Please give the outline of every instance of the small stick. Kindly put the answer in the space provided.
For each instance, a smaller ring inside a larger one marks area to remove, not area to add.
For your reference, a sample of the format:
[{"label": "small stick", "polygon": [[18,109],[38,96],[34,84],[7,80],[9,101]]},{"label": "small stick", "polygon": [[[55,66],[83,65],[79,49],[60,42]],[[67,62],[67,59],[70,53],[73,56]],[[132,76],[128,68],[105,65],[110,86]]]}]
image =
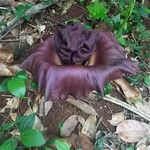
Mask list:
[{"label": "small stick", "polygon": [[102,100],[105,100],[109,102],[111,102],[120,106],[129,110],[143,118],[149,121],[150,121],[150,116],[146,115],[144,112],[140,111],[134,106],[132,106],[124,102],[123,102],[120,100],[111,96],[106,96],[102,98],[104,99]]}]

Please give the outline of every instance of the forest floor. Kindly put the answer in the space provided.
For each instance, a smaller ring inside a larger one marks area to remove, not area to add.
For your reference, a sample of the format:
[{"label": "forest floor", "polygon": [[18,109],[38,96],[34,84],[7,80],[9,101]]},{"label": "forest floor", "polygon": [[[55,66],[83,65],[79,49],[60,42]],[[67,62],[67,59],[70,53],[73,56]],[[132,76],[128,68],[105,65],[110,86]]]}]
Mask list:
[{"label": "forest floor", "polygon": [[[0,55],[0,105],[0,149],[12,150],[15,149],[39,149],[52,150],[50,149],[67,150],[71,149],[80,150],[148,150],[150,147],[149,135],[150,131],[149,125],[150,119],[150,105],[149,101],[150,87],[149,61],[150,53],[150,21],[149,16],[150,14],[149,3],[142,3],[133,1],[127,2],[123,0],[107,1],[98,2],[98,1],[93,2],[82,0],[55,1],[47,0],[28,0],[20,1],[8,1],[0,2],[0,44],[1,48]],[[44,102],[42,94],[38,92],[35,82],[24,72],[20,72],[17,74],[12,73],[10,76],[9,72],[12,65],[20,63],[29,56],[29,48],[33,47],[43,40],[49,35],[55,33],[65,25],[79,22],[86,28],[91,29],[96,29],[100,31],[109,31],[114,33],[118,41],[125,49],[125,51],[131,59],[139,62],[139,73],[133,76],[127,76],[122,79],[115,81],[111,81],[105,88],[106,94],[104,98],[100,97],[97,93],[92,93],[87,100],[83,101],[77,100],[71,97],[68,101]],[[21,79],[28,78],[25,86],[18,84],[13,81],[14,78]],[[45,7],[38,6],[41,11],[34,10],[33,15],[25,12],[32,10],[39,3]],[[20,91],[22,95],[21,88],[26,90],[24,97],[17,96]],[[16,22],[13,22],[15,18],[17,18]],[[45,103],[45,109],[43,106]],[[45,112],[43,114],[43,108]],[[13,56],[13,61],[11,60]]]}]

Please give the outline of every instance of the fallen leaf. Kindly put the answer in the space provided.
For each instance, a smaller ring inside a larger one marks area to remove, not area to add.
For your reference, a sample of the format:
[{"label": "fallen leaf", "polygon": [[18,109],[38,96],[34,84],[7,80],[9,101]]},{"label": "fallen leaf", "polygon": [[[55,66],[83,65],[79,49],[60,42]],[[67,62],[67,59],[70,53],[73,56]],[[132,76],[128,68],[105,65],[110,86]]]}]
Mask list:
[{"label": "fallen leaf", "polygon": [[39,101],[40,105],[39,106],[39,116],[43,116],[43,104],[45,104],[44,110],[45,110],[44,114],[46,117],[49,111],[52,107],[53,103],[52,101],[45,101],[44,103],[44,96],[42,96],[42,97]]},{"label": "fallen leaf", "polygon": [[74,0],[70,0],[66,1],[61,7],[62,9],[63,7],[62,14],[68,13],[67,12],[70,8],[74,2]]},{"label": "fallen leaf", "polygon": [[28,35],[26,39],[28,44],[31,45],[35,42],[34,41],[33,37],[34,36]]},{"label": "fallen leaf", "polygon": [[45,131],[46,127],[45,129],[41,121],[37,116],[36,114],[35,116],[35,120],[32,128],[42,132]]},{"label": "fallen leaf", "polygon": [[[22,71],[23,70],[19,67],[20,66],[16,64],[14,65],[9,66],[10,71],[14,74],[17,72]],[[26,71],[26,73],[27,73],[29,77],[31,77],[31,73],[30,73]]]},{"label": "fallen leaf", "polygon": [[137,150],[148,150],[146,148],[148,147],[144,144],[142,144],[135,149]]},{"label": "fallen leaf", "polygon": [[141,140],[140,139],[136,145],[136,150],[146,150],[147,146],[150,141],[149,137],[147,136],[143,137]]},{"label": "fallen leaf", "polygon": [[9,68],[9,66],[0,60],[0,76],[13,76],[14,75]]},{"label": "fallen leaf", "polygon": [[43,32],[46,28],[46,26],[44,25],[37,25],[37,29],[39,33]]},{"label": "fallen leaf", "polygon": [[[37,116],[36,114],[35,116],[35,120],[32,128],[42,132],[46,130],[45,129],[41,121]],[[27,108],[29,109],[24,113],[24,117],[26,115],[27,116],[33,113],[35,113],[31,107]]]},{"label": "fallen leaf", "polygon": [[142,100],[143,101],[139,101],[133,104],[137,107],[135,108],[139,108],[137,109],[143,112],[149,116],[150,116],[150,101]]},{"label": "fallen leaf", "polygon": [[18,28],[15,28],[10,31],[12,35],[17,36],[15,35],[19,35],[19,31],[20,32]]},{"label": "fallen leaf", "polygon": [[97,128],[99,123],[97,122],[99,122],[96,116],[90,115],[86,121],[81,131],[81,133],[87,136],[91,139],[93,139],[95,136],[95,132],[96,134]]},{"label": "fallen leaf", "polygon": [[71,145],[67,140],[69,139],[61,138],[56,138],[51,140],[49,145],[47,146],[51,149],[50,150],[52,149],[53,150],[70,150],[71,146]]},{"label": "fallen leaf", "polygon": [[32,109],[34,113],[38,113],[38,106],[35,102],[35,104],[33,104]]},{"label": "fallen leaf", "polygon": [[126,99],[129,101],[133,102],[137,102],[137,101],[142,99],[142,96],[140,90],[136,87],[131,86],[125,79],[121,78],[113,81],[122,89],[122,90],[124,94]]},{"label": "fallen leaf", "polygon": [[82,134],[78,135],[74,134],[72,134],[72,136],[68,138],[67,137],[67,141],[72,145],[72,148],[78,150],[76,149],[80,150],[78,149],[87,150],[93,150],[94,148],[93,144],[90,139],[86,136]]},{"label": "fallen leaf", "polygon": [[107,120],[112,126],[116,126],[120,123],[125,120],[125,116],[123,112],[118,112],[120,113],[116,113],[112,115],[112,119],[111,120]]},{"label": "fallen leaf", "polygon": [[85,123],[85,119],[83,117],[79,116],[78,117],[78,121],[83,127]]},{"label": "fallen leaf", "polygon": [[0,76],[11,76],[15,75],[15,73],[22,70],[23,69],[20,69],[18,65],[11,65],[11,66],[7,64],[0,60]]},{"label": "fallen leaf", "polygon": [[17,117],[17,113],[14,113],[10,112],[9,114],[11,119],[15,122]]},{"label": "fallen leaf", "polygon": [[60,134],[62,137],[66,137],[70,136],[70,135],[76,127],[78,123],[78,116],[77,115],[73,115],[71,116],[65,120],[64,124],[63,122],[61,129],[60,127]]},{"label": "fallen leaf", "polygon": [[150,131],[149,129],[149,125],[142,122],[141,122],[134,120],[126,120],[122,122],[117,126],[116,131],[116,132],[121,139],[126,142],[132,143],[137,142],[142,138],[147,135],[149,135]]},{"label": "fallen leaf", "polygon": [[6,63],[12,63],[13,61],[14,54],[13,50],[5,49],[0,49],[0,60]]},{"label": "fallen leaf", "polygon": [[70,95],[67,100],[66,98],[66,101],[77,107],[83,111],[87,114],[89,115],[89,114],[94,116],[98,116],[98,115],[94,108],[85,102],[84,101],[76,100],[72,97]]},{"label": "fallen leaf", "polygon": [[6,109],[12,109],[10,110],[14,109],[17,109],[19,105],[19,101],[20,103],[19,98],[15,97],[11,98],[7,98],[6,101],[7,99],[7,103],[5,107],[0,110],[1,113],[4,113]]},{"label": "fallen leaf", "polygon": [[10,132],[9,133],[13,136],[20,136],[21,135],[19,131],[15,129]]}]

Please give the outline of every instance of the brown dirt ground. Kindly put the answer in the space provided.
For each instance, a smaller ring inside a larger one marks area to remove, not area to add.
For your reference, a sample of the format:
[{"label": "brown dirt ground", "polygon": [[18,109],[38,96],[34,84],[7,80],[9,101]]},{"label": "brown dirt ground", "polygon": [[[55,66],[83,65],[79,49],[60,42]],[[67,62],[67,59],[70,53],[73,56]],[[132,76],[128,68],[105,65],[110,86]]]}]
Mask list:
[{"label": "brown dirt ground", "polygon": [[[82,111],[81,110],[65,101],[57,101],[59,102],[54,102],[53,105],[48,114],[45,118],[44,121],[45,119],[44,123],[47,128],[46,134],[52,134],[58,136],[59,136],[59,125],[65,121],[69,116],[74,115],[78,115],[84,118],[85,119],[87,119],[88,116]],[[113,132],[115,131],[115,128],[108,123],[107,119],[111,119],[111,115],[114,113],[119,112],[124,110],[120,107],[114,104],[107,102],[103,100],[99,99],[100,100],[95,100],[89,101],[89,104],[93,106],[93,107],[99,115],[99,117],[100,117],[104,118],[99,127],[99,129],[108,131]],[[28,109],[28,105],[26,100],[22,100],[18,109],[17,110],[18,115],[20,114],[24,115],[22,114]],[[3,108],[6,104],[6,97],[7,93],[4,93],[0,95],[0,99],[1,103],[0,108]],[[8,121],[8,119],[9,118],[5,117],[9,115],[7,113],[3,114],[1,112],[0,117],[0,122],[1,126],[6,121]]]}]

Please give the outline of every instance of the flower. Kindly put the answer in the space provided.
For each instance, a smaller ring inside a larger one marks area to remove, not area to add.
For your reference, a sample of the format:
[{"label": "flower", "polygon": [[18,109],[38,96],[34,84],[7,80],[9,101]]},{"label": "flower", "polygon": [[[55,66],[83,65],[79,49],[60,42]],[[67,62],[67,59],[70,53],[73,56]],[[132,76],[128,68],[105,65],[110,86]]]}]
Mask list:
[{"label": "flower", "polygon": [[102,32],[95,30],[87,30],[83,28],[81,24],[77,24],[73,25],[70,25],[59,31],[55,34],[49,37],[43,42],[33,48],[33,52],[20,66],[28,71],[32,73],[33,77],[37,80],[39,85],[39,89],[45,92],[45,96],[46,100],[53,100],[66,99],[70,95],[76,98],[84,98],[88,96],[91,91],[95,90],[103,94],[103,89],[106,83],[110,81],[121,77],[125,74],[132,74],[136,72],[138,68],[136,63],[132,62],[129,58],[127,58],[124,52],[124,48],[120,46],[117,42],[113,33],[109,32]]}]

